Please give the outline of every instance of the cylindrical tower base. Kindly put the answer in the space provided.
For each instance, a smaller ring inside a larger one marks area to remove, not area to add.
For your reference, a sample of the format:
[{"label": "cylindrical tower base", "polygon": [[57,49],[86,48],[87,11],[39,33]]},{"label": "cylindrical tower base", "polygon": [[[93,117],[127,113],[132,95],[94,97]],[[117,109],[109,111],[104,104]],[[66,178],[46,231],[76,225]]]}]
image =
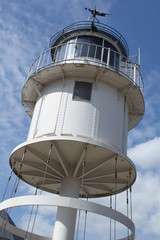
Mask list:
[{"label": "cylindrical tower base", "polygon": [[[76,220],[76,216],[77,210],[69,208],[62,207],[58,207],[57,212],[55,225],[54,229],[53,240],[72,240],[74,237],[75,224]],[[65,196],[77,198],[79,197],[80,186],[80,182],[78,179],[72,178],[65,178],[62,183],[60,192],[60,196]]]}]

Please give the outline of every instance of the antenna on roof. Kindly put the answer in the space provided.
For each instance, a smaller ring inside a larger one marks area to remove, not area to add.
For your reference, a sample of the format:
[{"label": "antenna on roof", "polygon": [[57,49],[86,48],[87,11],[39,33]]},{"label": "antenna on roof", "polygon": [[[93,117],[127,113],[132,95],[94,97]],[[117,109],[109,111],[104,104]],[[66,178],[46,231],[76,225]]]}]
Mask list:
[{"label": "antenna on roof", "polygon": [[106,15],[110,15],[110,14],[102,12],[98,12],[96,9],[96,8],[95,6],[94,10],[93,10],[89,8],[85,8],[85,10],[89,10],[87,11],[91,12],[92,15],[93,16],[89,17],[89,19],[93,19],[92,23],[96,22],[95,21],[96,18],[96,20],[99,24],[99,21],[96,16],[100,16],[105,17]]}]

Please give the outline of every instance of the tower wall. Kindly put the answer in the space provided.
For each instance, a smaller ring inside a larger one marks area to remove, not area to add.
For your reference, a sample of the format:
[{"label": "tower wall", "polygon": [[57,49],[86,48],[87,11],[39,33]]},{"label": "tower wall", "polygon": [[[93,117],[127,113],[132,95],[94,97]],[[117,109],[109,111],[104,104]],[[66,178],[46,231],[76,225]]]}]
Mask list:
[{"label": "tower wall", "polygon": [[[96,83],[88,79],[76,78],[69,78],[64,81],[61,79],[46,85],[41,93],[42,96],[38,98],[35,107],[28,137],[28,140],[54,135],[59,136],[73,136],[77,141],[79,137],[91,139],[101,144],[102,143],[118,149],[121,153],[126,153],[127,131],[128,133],[128,106],[124,96],[115,89],[104,82],[99,81]],[[90,100],[75,98],[74,99],[75,87],[76,82],[82,82],[91,83],[91,96]]]}]

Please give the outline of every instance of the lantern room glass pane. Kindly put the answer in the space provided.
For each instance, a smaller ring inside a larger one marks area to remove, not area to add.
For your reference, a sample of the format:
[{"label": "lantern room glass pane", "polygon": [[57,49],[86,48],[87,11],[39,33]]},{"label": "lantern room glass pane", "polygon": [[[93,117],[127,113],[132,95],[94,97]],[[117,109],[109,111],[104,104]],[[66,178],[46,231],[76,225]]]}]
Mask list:
[{"label": "lantern room glass pane", "polygon": [[66,48],[66,44],[65,44],[61,46],[60,46],[57,51],[56,58],[56,62],[63,60],[64,60],[65,56]]},{"label": "lantern room glass pane", "polygon": [[104,49],[103,56],[103,62],[107,63],[108,51],[108,49]]},{"label": "lantern room glass pane", "polygon": [[95,52],[96,46],[94,45],[90,45],[89,50],[89,52],[88,57],[93,58],[95,58]]},{"label": "lantern room glass pane", "polygon": [[103,40],[103,39],[97,37],[91,36],[78,36],[77,41],[77,42],[84,43],[88,43],[97,45],[102,46]]},{"label": "lantern room glass pane", "polygon": [[112,51],[110,51],[110,58],[109,65],[114,67],[114,52]]},{"label": "lantern room glass pane", "polygon": [[120,56],[117,52],[115,55],[115,68],[119,69]]},{"label": "lantern room glass pane", "polygon": [[82,48],[81,55],[83,57],[87,57],[88,51],[88,46],[90,45],[86,44],[82,44]]},{"label": "lantern room glass pane", "polygon": [[96,59],[102,60],[101,59],[101,57],[102,47],[97,47],[96,52]]},{"label": "lantern room glass pane", "polygon": [[77,43],[75,49],[76,47],[75,52],[75,57],[80,57],[81,53],[82,45],[83,44]]},{"label": "lantern room glass pane", "polygon": [[75,55],[75,57],[86,57],[95,58],[100,60],[101,58],[102,47],[103,39],[97,37],[89,36],[78,36],[77,41]]},{"label": "lantern room glass pane", "polygon": [[73,59],[74,57],[75,43],[69,43],[68,46],[66,57],[66,59]]}]

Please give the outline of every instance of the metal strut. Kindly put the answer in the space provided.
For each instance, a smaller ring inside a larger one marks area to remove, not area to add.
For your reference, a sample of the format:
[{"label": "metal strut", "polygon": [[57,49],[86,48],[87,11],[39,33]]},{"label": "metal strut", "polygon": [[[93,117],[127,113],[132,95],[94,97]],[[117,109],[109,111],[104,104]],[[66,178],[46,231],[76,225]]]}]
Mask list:
[{"label": "metal strut", "polygon": [[[116,204],[117,198],[116,200],[117,195],[116,197],[117,187],[117,156],[115,159],[115,211],[116,209]],[[114,222],[114,240],[116,240],[116,219]]]},{"label": "metal strut", "polygon": [[46,163],[46,165],[43,178],[42,183],[42,185],[40,194],[40,196],[43,190],[44,183],[46,175],[48,168],[48,166],[50,163],[51,156],[53,147],[53,143],[52,142],[49,150],[48,157]]},{"label": "metal strut", "polygon": [[19,166],[19,170],[17,176],[13,189],[11,196],[12,197],[14,197],[17,191],[20,180],[20,176],[19,178],[22,169],[23,163],[25,159],[25,156],[27,151],[28,150],[24,149],[24,152],[22,156],[21,162]]},{"label": "metal strut", "polygon": [[[15,195],[17,191],[20,180],[20,176],[19,178],[23,164],[25,157],[26,153],[26,149],[25,148],[22,156],[21,163],[20,163],[18,172],[13,188],[11,195],[10,199],[11,197],[12,199]],[[2,228],[3,226],[5,231],[6,224],[7,224],[6,220],[7,214],[10,215],[11,209],[12,208],[10,208],[6,210],[6,214],[4,220],[2,224]],[[12,174],[13,169],[14,169],[13,167],[15,166],[15,162],[14,162],[11,172],[10,176],[9,177],[9,181],[10,181]],[[4,226],[3,225],[4,223]]]},{"label": "metal strut", "polygon": [[[110,240],[112,239],[112,219],[110,217]],[[110,207],[112,210],[112,196],[110,196]]]},{"label": "metal strut", "polygon": [[[128,188],[126,191],[126,197],[127,211],[127,217],[129,217],[129,205],[128,192]],[[129,240],[129,228],[127,226],[127,234]]]},{"label": "metal strut", "polygon": [[[84,157],[84,159],[82,165],[82,180],[81,189],[81,193],[80,197],[82,198],[83,194],[83,186],[84,176],[84,172],[86,164],[87,149],[87,145],[85,148]],[[79,228],[80,220],[81,210],[79,210],[78,218],[77,227],[76,240],[78,240],[78,236]],[[85,235],[84,236],[85,238]]]},{"label": "metal strut", "polygon": [[[84,230],[83,240],[85,240],[86,233],[87,219],[87,211],[85,211],[85,217]],[[87,200],[88,202],[88,197]]]},{"label": "metal strut", "polygon": [[[43,178],[42,183],[40,194],[41,196],[42,193],[45,179],[48,167],[49,163],[50,165],[50,160],[52,152],[53,147],[53,143],[51,143],[51,146],[49,150],[48,157],[46,163],[44,174]],[[35,224],[38,211],[39,205],[37,205],[36,208],[35,214],[32,227],[31,233],[30,240],[32,239],[33,232]]]},{"label": "metal strut", "polygon": [[[34,206],[33,204],[32,206],[29,218],[27,227],[25,235],[25,239],[27,239],[27,233],[28,233],[31,220],[33,212]],[[37,189],[36,187],[35,195],[37,195]]]},{"label": "metal strut", "polygon": [[80,220],[80,216],[81,210],[79,210],[78,217],[77,226],[76,239],[77,240],[78,240],[78,236],[79,228]]},{"label": "metal strut", "polygon": [[130,182],[130,218],[132,222],[132,192],[131,179],[131,172],[129,172]]},{"label": "metal strut", "polygon": [[15,165],[16,161],[15,163],[15,160],[10,173],[8,179],[4,193],[2,197],[1,202],[4,200],[6,194],[9,184],[9,183],[11,179],[12,175]]}]

